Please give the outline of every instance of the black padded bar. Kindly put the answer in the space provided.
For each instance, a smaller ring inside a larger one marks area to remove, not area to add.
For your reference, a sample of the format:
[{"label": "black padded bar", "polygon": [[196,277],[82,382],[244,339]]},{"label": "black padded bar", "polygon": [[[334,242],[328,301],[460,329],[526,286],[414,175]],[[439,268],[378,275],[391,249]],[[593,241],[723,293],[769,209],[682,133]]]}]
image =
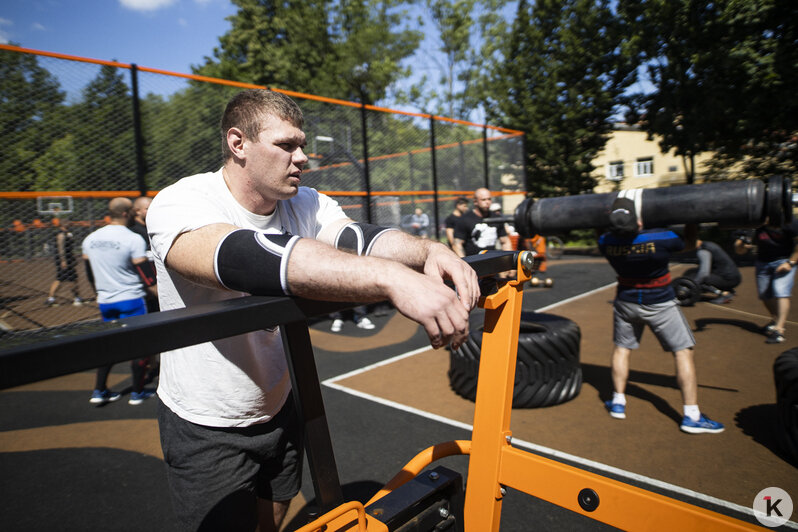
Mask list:
[{"label": "black padded bar", "polygon": [[127,318],[116,322],[95,322],[74,327],[50,330],[3,339],[0,349],[0,389],[4,389],[124,361],[159,352],[236,335],[349,308],[355,304],[313,301],[284,297],[249,296],[180,309]]}]

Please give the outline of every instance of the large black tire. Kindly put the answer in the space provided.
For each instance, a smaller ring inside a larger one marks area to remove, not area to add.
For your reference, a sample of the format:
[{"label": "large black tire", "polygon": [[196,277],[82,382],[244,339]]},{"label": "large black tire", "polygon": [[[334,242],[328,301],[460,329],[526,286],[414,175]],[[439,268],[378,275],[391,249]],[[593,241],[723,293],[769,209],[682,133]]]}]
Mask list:
[{"label": "large black tire", "polygon": [[[575,322],[566,318],[550,314],[522,312],[512,407],[517,408],[532,408],[556,405],[576,397],[581,390],[582,372],[579,360],[579,349],[581,333]],[[476,393],[483,327],[480,325],[472,328],[469,338],[460,348],[450,352],[450,368],[448,374],[451,388],[460,395],[472,401],[476,399]]]},{"label": "large black tire", "polygon": [[793,348],[783,353],[775,360],[773,369],[776,389],[778,428],[777,426],[778,440],[783,451],[794,464],[798,464],[798,348]]}]

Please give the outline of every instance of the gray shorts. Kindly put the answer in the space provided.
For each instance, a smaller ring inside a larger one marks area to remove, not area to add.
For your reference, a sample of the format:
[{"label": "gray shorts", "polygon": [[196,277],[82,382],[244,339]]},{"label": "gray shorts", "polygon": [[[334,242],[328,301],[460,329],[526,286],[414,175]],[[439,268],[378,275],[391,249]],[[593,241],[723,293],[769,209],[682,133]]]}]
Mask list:
[{"label": "gray shorts", "polygon": [[241,428],[221,428],[201,426],[182,419],[159,401],[158,416],[164,459],[167,466],[167,475],[177,520],[183,530],[254,530],[257,525],[257,497],[274,501],[289,501],[299,492],[302,473],[302,452],[300,424],[293,405],[293,398],[290,394],[285,405],[277,415],[268,422]]},{"label": "gray shorts", "polygon": [[630,349],[637,349],[645,326],[649,326],[665,351],[673,352],[692,347],[696,344],[690,327],[675,299],[670,301],[646,305],[617,300],[614,303],[614,343],[619,346]]}]

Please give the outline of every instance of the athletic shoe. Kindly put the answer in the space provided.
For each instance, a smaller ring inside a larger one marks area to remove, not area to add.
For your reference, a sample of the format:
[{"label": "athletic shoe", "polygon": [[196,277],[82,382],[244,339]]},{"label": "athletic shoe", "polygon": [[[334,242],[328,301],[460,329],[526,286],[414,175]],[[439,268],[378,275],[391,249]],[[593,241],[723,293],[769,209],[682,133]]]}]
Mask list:
[{"label": "athletic shoe", "polygon": [[343,324],[343,320],[339,319],[335,319],[332,323],[330,328],[331,332],[340,332],[342,328]]},{"label": "athletic shoe", "polygon": [[90,399],[90,403],[97,405],[101,405],[118,400],[121,396],[121,394],[107,389],[102,391],[95,389]]},{"label": "athletic shoe", "polygon": [[73,306],[80,306],[83,304],[83,300],[79,297],[76,297],[73,301]]},{"label": "athletic shoe", "polygon": [[768,335],[775,330],[775,323],[776,322],[772,321],[767,324],[766,325],[761,327],[760,330],[763,334]]},{"label": "athletic shoe", "polygon": [[722,304],[729,303],[732,299],[733,298],[732,294],[724,294],[726,295],[721,295],[717,297],[710,300],[709,303],[716,304]]},{"label": "athletic shoe", "polygon": [[45,304],[47,305],[45,306],[55,306],[56,302],[56,299],[53,297],[48,297]]},{"label": "athletic shoe", "polygon": [[684,432],[692,434],[705,433],[719,433],[724,431],[724,425],[718,422],[713,421],[701,414],[698,421],[694,421],[689,416],[684,416],[680,428]]},{"label": "athletic shoe", "polygon": [[371,330],[375,328],[375,325],[366,317],[364,317],[358,321],[356,325],[357,327],[362,329]]},{"label": "athletic shoe", "polygon": [[626,417],[625,413],[626,405],[621,404],[610,401],[606,401],[605,406],[611,416],[612,417],[618,419],[625,419]]},{"label": "athletic shoe", "polygon": [[151,389],[144,389],[139,393],[135,392],[131,392],[130,397],[128,401],[130,405],[139,405],[145,400],[151,397],[156,394],[156,391]]},{"label": "athletic shoe", "polygon": [[785,340],[784,334],[780,333],[774,329],[768,333],[766,341],[767,344],[774,344],[783,343]]}]

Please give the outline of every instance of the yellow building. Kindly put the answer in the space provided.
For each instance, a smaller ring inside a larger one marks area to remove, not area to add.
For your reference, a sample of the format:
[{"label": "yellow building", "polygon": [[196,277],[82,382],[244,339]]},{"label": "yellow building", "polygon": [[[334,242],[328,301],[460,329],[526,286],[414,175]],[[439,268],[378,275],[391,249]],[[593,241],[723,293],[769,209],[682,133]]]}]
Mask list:
[{"label": "yellow building", "polygon": [[[615,128],[604,149],[593,161],[595,168],[593,175],[596,179],[595,193],[605,193],[623,189],[652,188],[687,184],[687,170],[681,156],[677,156],[672,149],[666,154],[661,153],[658,138],[648,139],[646,133],[637,127],[619,124]],[[704,163],[711,158],[711,153],[701,153],[695,159],[696,183],[701,182],[700,177]]]}]

